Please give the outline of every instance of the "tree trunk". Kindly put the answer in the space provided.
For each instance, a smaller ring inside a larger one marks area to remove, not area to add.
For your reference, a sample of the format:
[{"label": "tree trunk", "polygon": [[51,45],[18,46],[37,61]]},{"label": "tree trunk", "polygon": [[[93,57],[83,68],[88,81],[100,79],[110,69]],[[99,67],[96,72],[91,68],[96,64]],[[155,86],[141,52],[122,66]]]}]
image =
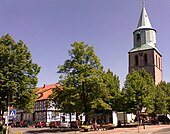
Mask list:
[{"label": "tree trunk", "polygon": [[71,118],[72,114],[70,113],[69,112],[70,122],[70,128],[72,128],[72,123]]},{"label": "tree trunk", "polygon": [[87,110],[88,112],[87,107],[87,97],[85,93],[85,84],[86,83],[82,82],[82,86],[83,98],[84,107],[85,119],[84,125],[88,125],[88,117]]}]

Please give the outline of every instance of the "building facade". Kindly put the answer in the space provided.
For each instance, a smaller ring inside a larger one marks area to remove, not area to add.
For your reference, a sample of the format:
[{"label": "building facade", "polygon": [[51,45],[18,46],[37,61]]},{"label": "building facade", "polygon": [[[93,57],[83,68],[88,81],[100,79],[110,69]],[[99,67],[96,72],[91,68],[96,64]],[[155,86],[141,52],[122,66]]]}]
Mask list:
[{"label": "building facade", "polygon": [[139,21],[136,29],[133,33],[133,38],[134,44],[133,48],[129,51],[129,73],[134,72],[132,71],[137,70],[143,68],[150,74],[152,75],[156,85],[157,84],[161,81],[162,81],[162,56],[160,52],[158,50],[156,46],[156,30],[152,27],[147,13],[145,8],[145,4],[143,3],[142,9]]},{"label": "building facade", "polygon": [[65,122],[69,122],[70,120],[70,115],[71,117],[71,121],[73,121],[73,122],[77,120],[77,118],[83,121],[85,120],[85,116],[83,114],[79,114],[77,117],[76,113],[71,113],[71,115],[67,113],[61,113],[60,110],[54,107],[52,100],[50,102],[49,100],[49,96],[53,93],[53,89],[58,88],[61,90],[60,84],[56,84],[46,85],[44,84],[42,87],[38,88],[38,92],[37,93],[38,97],[34,105],[34,112],[30,114],[31,113],[24,113],[23,110],[17,110],[16,119],[15,117],[14,122],[26,121],[43,122],[50,123],[52,121]]}]

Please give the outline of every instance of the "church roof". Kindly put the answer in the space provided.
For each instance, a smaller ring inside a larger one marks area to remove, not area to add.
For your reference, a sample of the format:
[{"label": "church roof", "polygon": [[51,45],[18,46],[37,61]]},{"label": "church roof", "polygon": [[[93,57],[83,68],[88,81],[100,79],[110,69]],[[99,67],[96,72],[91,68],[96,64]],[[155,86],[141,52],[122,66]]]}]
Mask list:
[{"label": "church roof", "polygon": [[[145,8],[145,4],[143,0],[143,4],[141,13],[137,28],[135,31],[135,32],[139,30],[140,31],[142,29],[151,29],[155,31],[157,31],[152,28],[152,27],[147,13]],[[156,42],[154,45],[153,43],[155,42],[148,42],[146,41],[142,43],[141,42],[140,46],[136,46],[129,51],[130,52],[141,51],[145,50],[154,49],[158,51],[156,47]],[[144,38],[143,36],[142,38]]]},{"label": "church roof", "polygon": [[142,9],[140,17],[138,24],[137,29],[150,28],[152,29],[152,27],[147,13],[145,8],[145,4],[143,3]]},{"label": "church roof", "polygon": [[148,44],[144,44],[139,47],[134,48],[129,51],[129,52],[133,52],[145,50],[153,49],[153,48],[158,51],[157,48],[152,46]]}]

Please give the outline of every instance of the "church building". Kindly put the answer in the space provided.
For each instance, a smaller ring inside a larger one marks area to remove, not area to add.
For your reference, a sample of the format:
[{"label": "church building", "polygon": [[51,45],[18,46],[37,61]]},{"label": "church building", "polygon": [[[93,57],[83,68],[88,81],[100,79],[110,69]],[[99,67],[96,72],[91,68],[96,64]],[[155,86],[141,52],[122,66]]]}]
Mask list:
[{"label": "church building", "polygon": [[145,8],[145,4],[143,3],[142,9],[139,21],[136,29],[133,33],[133,37],[134,45],[132,49],[128,52],[129,56],[129,73],[133,72],[135,70],[143,68],[150,74],[152,75],[155,82],[155,84],[157,84],[162,81],[162,56],[160,52],[158,51],[156,41],[156,31],[152,26],[149,19],[148,15]]}]

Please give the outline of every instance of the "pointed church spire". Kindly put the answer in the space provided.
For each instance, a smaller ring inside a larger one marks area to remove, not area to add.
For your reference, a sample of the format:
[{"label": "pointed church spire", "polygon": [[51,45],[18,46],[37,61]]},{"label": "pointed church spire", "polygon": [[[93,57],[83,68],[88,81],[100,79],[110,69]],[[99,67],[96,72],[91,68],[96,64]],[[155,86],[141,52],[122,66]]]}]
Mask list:
[{"label": "pointed church spire", "polygon": [[152,28],[148,15],[145,8],[145,1],[143,1],[143,4],[141,13],[140,18],[138,24],[137,29],[148,28]]}]

